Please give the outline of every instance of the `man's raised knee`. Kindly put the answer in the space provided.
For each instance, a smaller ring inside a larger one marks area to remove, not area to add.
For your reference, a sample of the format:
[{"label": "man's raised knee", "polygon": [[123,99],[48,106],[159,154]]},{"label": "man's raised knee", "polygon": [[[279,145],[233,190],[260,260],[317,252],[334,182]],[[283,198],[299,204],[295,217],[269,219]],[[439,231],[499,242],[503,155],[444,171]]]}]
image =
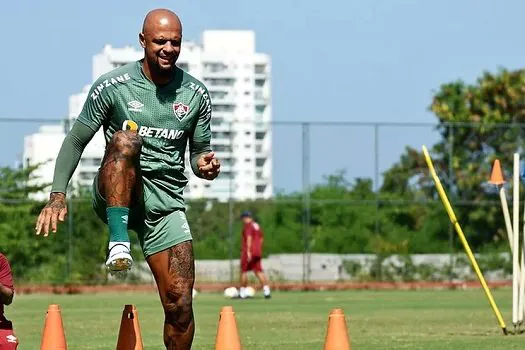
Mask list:
[{"label": "man's raised knee", "polygon": [[115,132],[110,141],[108,148],[110,151],[119,153],[123,156],[131,157],[135,157],[140,154],[140,152],[142,145],[142,139],[136,132],[128,130],[120,130]]},{"label": "man's raised knee", "polygon": [[166,300],[163,305],[166,316],[166,321],[172,324],[176,324],[182,327],[188,326],[191,322],[193,318],[192,305],[192,288],[171,285],[166,294]]}]

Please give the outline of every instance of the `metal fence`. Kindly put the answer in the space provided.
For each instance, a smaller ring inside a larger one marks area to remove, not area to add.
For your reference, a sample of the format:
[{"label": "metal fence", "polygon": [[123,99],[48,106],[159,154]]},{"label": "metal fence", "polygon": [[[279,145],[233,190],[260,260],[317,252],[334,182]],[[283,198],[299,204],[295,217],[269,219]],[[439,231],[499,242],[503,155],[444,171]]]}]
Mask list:
[{"label": "metal fence", "polygon": [[[421,152],[421,146],[426,144],[429,149],[438,143],[443,146],[438,155],[437,169],[445,187],[450,193],[453,205],[465,207],[499,206],[498,197],[483,193],[480,198],[463,200],[458,193],[457,177],[467,177],[469,171],[481,172],[489,176],[494,156],[512,157],[513,148],[494,149],[500,144],[521,147],[524,124],[503,124],[459,123],[450,124],[420,123],[325,122],[276,122],[266,125],[271,132],[272,183],[274,195],[266,201],[274,210],[273,220],[280,222],[262,223],[269,240],[273,239],[271,229],[279,224],[281,238],[286,231],[290,239],[281,239],[282,245],[265,251],[269,254],[282,254],[288,251],[301,255],[302,282],[309,282],[312,269],[311,254],[316,252],[319,240],[336,240],[334,253],[349,253],[347,246],[355,250],[352,232],[345,233],[344,238],[335,238],[336,229],[330,228],[320,236],[316,234],[321,230],[316,223],[320,208],[330,208],[335,211],[344,206],[355,206],[363,208],[363,213],[369,217],[366,223],[371,225],[366,231],[379,237],[390,229],[382,226],[379,213],[386,208],[409,206],[414,207],[440,204],[438,197],[396,198],[381,195],[380,189],[384,180],[384,173],[398,163],[409,147]],[[0,119],[0,124],[8,124],[10,134],[0,140],[0,146],[4,151],[0,159],[2,166],[13,166],[21,159],[23,136],[36,132],[41,124],[62,123],[63,120],[18,119]],[[219,240],[228,242],[226,253],[230,261],[229,273],[231,281],[236,278],[235,264],[238,254],[240,227],[238,212],[243,209],[252,209],[256,202],[236,199],[231,192],[223,213],[224,223],[217,235]],[[342,175],[352,187],[361,179],[370,179],[374,198],[364,198],[343,196],[327,188],[322,197],[312,197],[313,191],[321,185],[329,183],[331,175]],[[442,229],[447,232],[449,239],[449,253],[456,252],[453,228],[444,219]],[[480,152],[484,155],[459,160],[457,155],[470,147],[472,153]],[[68,272],[73,259],[74,241],[69,233]],[[342,225],[340,231],[357,229],[344,226],[352,219],[340,219]],[[206,220],[206,211],[194,217],[195,220]],[[504,165],[506,173],[510,173],[511,165],[507,161]],[[71,214],[68,227],[73,227],[75,218]],[[421,173],[425,173],[424,164],[417,164]],[[291,207],[298,209],[289,213],[283,209]],[[455,162],[462,162],[460,172]],[[200,235],[197,231],[196,241]]]}]

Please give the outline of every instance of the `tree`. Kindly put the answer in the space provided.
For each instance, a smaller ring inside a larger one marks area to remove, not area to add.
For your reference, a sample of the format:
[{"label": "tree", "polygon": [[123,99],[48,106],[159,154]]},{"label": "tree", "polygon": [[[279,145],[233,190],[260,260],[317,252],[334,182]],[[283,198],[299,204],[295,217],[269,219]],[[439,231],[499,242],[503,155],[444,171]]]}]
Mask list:
[{"label": "tree", "polygon": [[27,199],[28,195],[42,190],[50,185],[46,183],[39,184],[34,181],[38,179],[34,176],[34,172],[41,164],[36,165],[23,168],[18,168],[0,167],[0,199],[4,202],[9,202],[9,200],[23,200]]},{"label": "tree", "polygon": [[[39,165],[20,169],[16,169],[5,167],[0,168],[0,238],[0,249],[11,260],[14,276],[24,276],[28,279],[37,278],[51,278],[50,265],[44,263],[52,260],[55,265],[60,263],[60,255],[56,256],[58,247],[54,246],[49,242],[38,242],[35,237],[34,230],[34,225],[39,207],[39,203],[28,199],[28,195],[44,188],[49,184],[32,185],[33,174]],[[36,267],[28,270],[29,266]]]},{"label": "tree", "polygon": [[[502,69],[495,74],[486,72],[473,84],[467,84],[462,81],[456,81],[442,85],[435,95],[429,108],[436,116],[439,123],[437,128],[442,138],[431,150],[434,164],[461,221],[470,244],[478,248],[487,243],[499,242],[506,237],[501,211],[493,186],[487,184],[493,162],[497,157],[501,161],[508,174],[512,167],[513,153],[523,149],[525,117],[525,70],[510,71]],[[386,172],[382,191],[395,192],[417,198],[438,199],[432,180],[428,174],[425,162],[420,151],[408,148],[398,163]],[[442,215],[446,215],[443,208]]]},{"label": "tree", "polygon": [[41,235],[36,237],[34,228],[37,217],[45,203],[29,199],[30,194],[41,191],[51,184],[36,184],[34,173],[40,165],[36,165],[22,169],[6,168],[0,168],[0,251],[7,255],[11,262],[14,275],[19,281],[56,283],[79,280],[87,281],[104,279],[105,275],[101,273],[101,266],[104,260],[108,234],[104,230],[102,222],[91,213],[91,205],[90,200],[72,197],[68,199],[72,204],[68,215],[74,215],[74,222],[72,236],[74,240],[71,253],[74,259],[70,272],[68,268],[69,244],[67,233],[67,222],[59,224],[58,231],[45,238]]}]

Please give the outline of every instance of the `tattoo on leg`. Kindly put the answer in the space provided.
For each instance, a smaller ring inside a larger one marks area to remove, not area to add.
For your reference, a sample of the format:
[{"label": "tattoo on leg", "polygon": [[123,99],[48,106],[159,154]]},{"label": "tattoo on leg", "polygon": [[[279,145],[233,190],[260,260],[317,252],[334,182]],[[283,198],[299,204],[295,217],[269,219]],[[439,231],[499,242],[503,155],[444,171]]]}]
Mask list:
[{"label": "tattoo on leg", "polygon": [[192,242],[184,242],[180,244],[169,249],[169,265],[168,270],[171,276],[189,282],[191,281],[193,287],[194,269],[194,259],[192,246]]},{"label": "tattoo on leg", "polygon": [[167,349],[190,349],[193,341],[194,331],[194,325],[192,305],[192,292],[194,281],[194,260],[192,246],[191,242],[185,242],[173,247],[168,250],[169,258],[168,272],[170,281],[168,285],[166,293],[165,314],[166,315],[164,336]]},{"label": "tattoo on leg", "polygon": [[108,206],[124,206],[129,207],[132,201],[132,194],[137,190],[137,179],[140,179],[139,159],[142,142],[140,137],[134,133],[129,131],[117,131],[108,146],[99,175],[100,187],[102,194],[106,200]]}]

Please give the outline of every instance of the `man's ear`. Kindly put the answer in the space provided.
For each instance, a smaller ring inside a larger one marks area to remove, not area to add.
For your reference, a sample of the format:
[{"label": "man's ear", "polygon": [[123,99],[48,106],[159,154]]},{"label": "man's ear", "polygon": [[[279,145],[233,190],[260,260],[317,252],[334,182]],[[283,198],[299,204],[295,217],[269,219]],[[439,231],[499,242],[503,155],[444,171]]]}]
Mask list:
[{"label": "man's ear", "polygon": [[145,43],[145,37],[143,33],[139,33],[139,41],[142,48],[145,48],[146,44]]}]

